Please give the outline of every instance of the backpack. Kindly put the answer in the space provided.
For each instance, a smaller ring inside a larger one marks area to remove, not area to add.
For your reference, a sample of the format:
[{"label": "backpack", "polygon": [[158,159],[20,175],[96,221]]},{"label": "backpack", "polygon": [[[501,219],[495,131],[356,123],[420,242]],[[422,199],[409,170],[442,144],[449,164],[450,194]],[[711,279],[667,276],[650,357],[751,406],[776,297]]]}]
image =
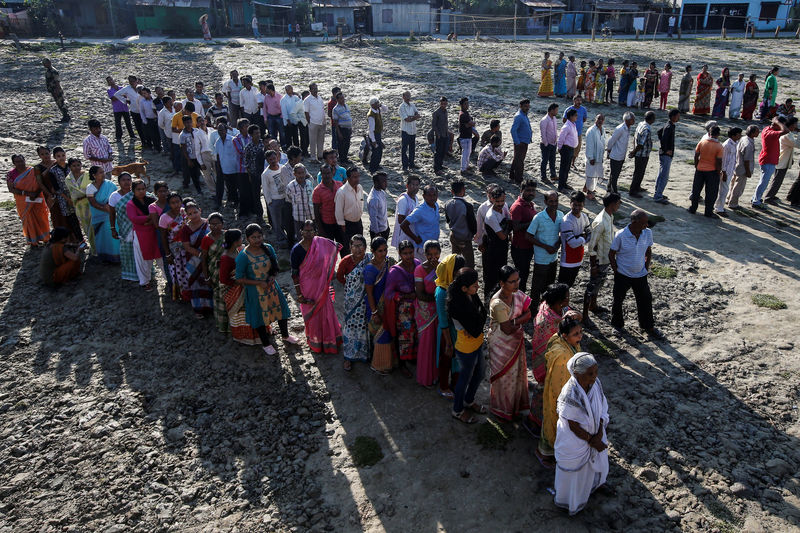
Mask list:
[{"label": "backpack", "polygon": [[363,165],[368,166],[372,148],[371,143],[367,135],[365,134],[360,144],[359,149],[359,159]]}]

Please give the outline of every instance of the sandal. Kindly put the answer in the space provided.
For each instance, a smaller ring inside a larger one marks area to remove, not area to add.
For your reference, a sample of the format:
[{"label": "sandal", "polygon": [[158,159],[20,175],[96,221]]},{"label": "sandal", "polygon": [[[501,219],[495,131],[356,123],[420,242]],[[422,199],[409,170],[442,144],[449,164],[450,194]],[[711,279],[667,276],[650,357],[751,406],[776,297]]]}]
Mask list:
[{"label": "sandal", "polygon": [[488,414],[488,410],[484,405],[478,404],[475,402],[471,403],[473,404],[465,405],[465,408],[470,410],[474,413],[483,415]]},{"label": "sandal", "polygon": [[344,360],[343,365],[344,370],[349,372],[350,371],[352,370],[352,362],[348,360]]},{"label": "sandal", "polygon": [[468,424],[474,424],[478,422],[478,419],[473,415],[469,415],[465,420],[464,415],[467,414],[463,411],[459,413],[452,411],[451,416],[455,419],[463,423]]},{"label": "sandal", "polygon": [[381,370],[379,370],[371,366],[370,365],[370,369],[377,374],[381,376],[387,376],[391,373],[389,371]]},{"label": "sandal", "polygon": [[552,459],[541,454],[538,449],[534,449],[534,453],[541,466],[545,468],[550,470],[555,469],[555,463]]},{"label": "sandal", "polygon": [[438,389],[438,393],[440,396],[449,400],[453,400],[454,398],[454,394],[452,390],[442,391],[444,390]]}]

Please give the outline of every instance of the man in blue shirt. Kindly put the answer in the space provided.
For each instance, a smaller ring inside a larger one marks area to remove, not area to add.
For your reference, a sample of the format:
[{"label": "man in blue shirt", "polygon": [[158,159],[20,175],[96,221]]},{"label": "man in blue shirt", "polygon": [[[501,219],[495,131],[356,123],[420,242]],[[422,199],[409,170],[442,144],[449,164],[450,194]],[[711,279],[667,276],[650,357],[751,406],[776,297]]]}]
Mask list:
[{"label": "man in blue shirt", "polygon": [[639,324],[642,329],[655,338],[663,337],[654,327],[652,304],[652,297],[647,278],[651,260],[651,249],[653,242],[652,232],[648,227],[648,215],[643,209],[635,209],[631,215],[631,223],[625,228],[617,233],[612,242],[609,254],[610,265],[614,272],[614,281],[611,326],[622,330],[624,323],[622,304],[629,289],[633,289],[636,302]]},{"label": "man in blue shirt", "polygon": [[[324,162],[330,165],[334,170],[333,180],[343,183],[347,180],[346,169],[343,167],[338,165],[338,150],[333,149],[323,151],[323,158]],[[321,172],[318,172],[317,177],[317,184],[321,183]]]},{"label": "man in blue shirt", "polygon": [[425,261],[424,246],[425,242],[429,240],[439,240],[440,232],[438,197],[438,191],[435,185],[429,184],[423,190],[423,203],[419,204],[401,223],[401,229],[415,243],[415,256],[422,261]]},{"label": "man in blue shirt", "polygon": [[510,133],[514,146],[514,155],[510,170],[510,180],[517,184],[521,183],[524,170],[524,163],[528,147],[532,139],[532,131],[528,115],[530,107],[530,99],[522,99],[519,104],[519,109],[514,118]]},{"label": "man in blue shirt", "polygon": [[217,155],[216,161],[220,173],[220,177],[216,182],[216,188],[215,209],[221,209],[224,189],[227,185],[228,195],[228,205],[236,205],[238,202],[238,185],[237,178],[239,170],[238,154],[233,143],[233,131],[228,129],[226,121],[219,120],[217,124],[217,132],[219,136],[215,142],[214,150]]},{"label": "man in blue shirt", "polygon": [[575,109],[578,113],[577,119],[575,123],[578,135],[578,145],[574,150],[571,167],[575,169],[575,162],[582,146],[583,126],[588,114],[586,108],[582,106],[582,97],[576,95],[573,99],[573,105],[566,108],[562,117],[562,123],[566,122],[566,115],[570,110]]},{"label": "man in blue shirt", "polygon": [[534,246],[534,265],[531,282],[531,297],[533,301],[532,309],[538,309],[542,292],[556,280],[557,268],[557,254],[561,245],[560,232],[560,226],[562,219],[558,210],[558,192],[552,191],[545,197],[546,209],[534,216],[528,228],[526,237]]}]

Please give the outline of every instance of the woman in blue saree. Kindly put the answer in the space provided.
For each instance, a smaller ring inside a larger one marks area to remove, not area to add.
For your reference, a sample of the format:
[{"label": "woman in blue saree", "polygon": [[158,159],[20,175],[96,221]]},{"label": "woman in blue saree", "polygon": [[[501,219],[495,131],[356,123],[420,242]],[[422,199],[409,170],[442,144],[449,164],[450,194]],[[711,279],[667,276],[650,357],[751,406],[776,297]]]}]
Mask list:
[{"label": "woman in blue saree", "polygon": [[116,229],[111,222],[110,213],[115,209],[109,205],[110,195],[118,189],[113,183],[105,179],[104,170],[98,166],[93,166],[88,170],[91,182],[86,189],[86,193],[91,209],[92,226],[94,231],[97,255],[103,262],[120,264],[120,244]]},{"label": "woman in blue saree", "polygon": [[565,97],[567,92],[566,77],[566,71],[567,63],[564,57],[564,53],[560,51],[558,60],[555,64],[554,75],[554,93],[556,97]]}]

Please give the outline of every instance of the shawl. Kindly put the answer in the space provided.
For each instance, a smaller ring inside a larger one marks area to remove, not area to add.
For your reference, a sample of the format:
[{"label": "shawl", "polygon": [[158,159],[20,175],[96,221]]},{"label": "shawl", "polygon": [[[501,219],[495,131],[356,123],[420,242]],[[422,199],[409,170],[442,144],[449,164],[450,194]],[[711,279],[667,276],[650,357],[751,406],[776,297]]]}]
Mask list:
[{"label": "shawl", "polygon": [[446,290],[452,282],[454,277],[454,270],[457,254],[450,254],[443,259],[436,268],[436,285]]}]

